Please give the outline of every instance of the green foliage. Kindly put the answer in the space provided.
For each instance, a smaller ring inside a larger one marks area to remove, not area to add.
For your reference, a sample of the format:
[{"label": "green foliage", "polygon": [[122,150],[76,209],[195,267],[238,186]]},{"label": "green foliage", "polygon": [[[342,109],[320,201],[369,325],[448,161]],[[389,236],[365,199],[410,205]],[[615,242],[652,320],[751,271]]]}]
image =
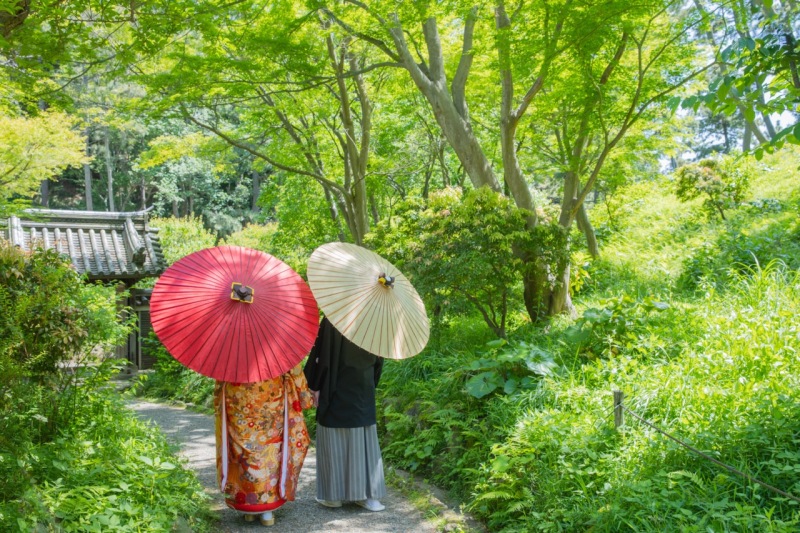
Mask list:
[{"label": "green foliage", "polygon": [[792,269],[800,269],[800,227],[795,213],[799,204],[795,190],[787,185],[791,185],[798,162],[797,152],[786,148],[772,159],[755,184],[758,196],[747,202],[724,224],[708,226],[702,234],[695,229],[695,233],[701,238],[685,243],[680,275],[677,280],[677,286],[683,290],[693,291],[707,288],[724,291],[735,278],[736,273],[746,272],[749,268],[779,260]]},{"label": "green foliage", "polygon": [[536,385],[536,379],[532,376],[546,376],[551,374],[557,366],[551,354],[535,345],[524,342],[508,343],[504,338],[487,343],[488,350],[484,358],[473,360],[466,368],[473,371],[481,372],[468,379],[465,385],[467,393],[476,398],[482,398],[498,389],[507,394],[513,394],[521,389],[531,389]]},{"label": "green foliage", "polygon": [[[781,203],[766,197],[751,200],[726,223],[698,221],[687,205],[678,203],[661,181],[620,190],[617,199],[625,211],[624,223],[608,236],[608,255],[587,265],[590,276],[577,301],[584,311],[575,323],[565,317],[542,328],[531,326],[511,332],[509,344],[485,350],[486,341],[473,335],[477,316],[438,325],[432,336],[432,346],[414,359],[388,364],[381,387],[383,447],[387,460],[427,477],[468,501],[470,510],[496,531],[795,531],[800,515],[788,501],[704,461],[626,416],[626,429],[613,432],[611,390],[625,390],[626,406],[709,454],[793,494],[800,492],[794,472],[798,427],[789,414],[797,398],[798,361],[792,354],[800,348],[794,316],[800,303],[800,285],[794,272],[800,252],[793,247],[796,223],[791,171],[784,173],[777,167],[757,181],[759,193],[781,196]],[[726,247],[739,242],[744,250],[769,227],[769,244],[763,239],[762,256],[781,252],[793,267],[758,267],[753,259],[725,272],[725,292],[704,283],[705,293],[675,292],[670,286],[680,273],[685,252],[703,242],[711,243],[697,257],[726,264]],[[502,388],[508,380],[527,375],[520,359],[503,353],[524,343],[550,355],[558,369],[508,394]],[[727,237],[730,226],[742,229],[736,236]]]},{"label": "green foliage", "polygon": [[221,244],[240,246],[268,252],[271,248],[272,238],[277,228],[277,224],[273,223],[265,224],[251,224],[246,226],[241,230],[230,235],[223,240]]},{"label": "green foliage", "polygon": [[126,337],[129,328],[117,319],[115,288],[85,284],[65,259],[53,251],[36,250],[29,255],[7,245],[0,247],[0,359],[0,522],[7,531],[164,531],[179,527],[202,531],[210,529],[204,492],[192,473],[177,467],[164,438],[135,419],[121,403],[109,381],[120,369],[120,360],[101,357]]},{"label": "green foliage", "polygon": [[591,281],[591,256],[587,253],[583,251],[577,251],[572,253],[570,263],[571,267],[570,272],[570,292],[573,297],[584,289]]},{"label": "green foliage", "polygon": [[707,159],[697,163],[683,166],[676,171],[677,182],[676,194],[682,201],[689,201],[699,197],[704,197],[703,207],[709,216],[717,214],[725,221],[725,211],[736,208],[741,204],[749,188],[752,172],[751,166],[747,164],[747,160],[738,161],[729,157],[717,159]]},{"label": "green foliage", "polygon": [[[800,98],[800,79],[798,75],[798,52],[800,45],[796,39],[793,25],[800,15],[800,6],[793,2],[776,2],[769,0],[751,4],[712,2],[712,10],[715,19],[732,20],[736,23],[720,31],[720,27],[715,27],[715,33],[720,40],[719,45],[718,62],[725,65],[716,77],[711,77],[707,92],[684,99],[683,106],[697,108],[701,105],[705,105],[714,112],[730,116],[740,112],[747,121],[754,122],[758,114],[788,116],[797,110],[797,103]],[[789,143],[800,144],[800,125],[795,115],[794,124],[789,118],[789,123],[781,130],[770,136],[769,143],[757,147],[754,151],[756,158],[761,159],[765,153],[771,153]],[[705,21],[709,26],[714,23],[713,18]]]},{"label": "green foliage", "polygon": [[[269,219],[277,222],[273,229],[268,248],[263,250],[278,257],[304,272],[304,264],[307,258],[316,247],[324,243],[338,240],[346,234],[344,229],[333,222],[330,209],[322,189],[318,184],[309,182],[306,178],[288,175],[281,175],[265,183],[259,200],[259,204]],[[343,223],[340,218],[339,224]]]},{"label": "green foliage", "polygon": [[651,347],[641,341],[649,332],[649,326],[661,317],[655,315],[670,308],[669,304],[649,297],[642,299],[635,299],[628,295],[623,295],[600,303],[604,305],[599,308],[590,308],[584,311],[583,316],[567,329],[566,338],[577,346],[576,351],[589,358],[608,356],[619,354],[623,350],[635,349],[646,355]]},{"label": "green foliage", "polygon": [[789,413],[798,396],[797,325],[787,320],[800,306],[800,276],[776,265],[737,275],[734,290],[726,298],[708,297],[699,303],[695,320],[702,322],[702,336],[671,361],[645,366],[627,357],[586,364],[577,375],[546,378],[543,390],[529,393],[526,406],[504,443],[497,443],[490,456],[480,467],[486,481],[477,485],[472,510],[488,517],[490,526],[502,530],[678,531],[795,530],[800,522],[800,514],[791,502],[727,472],[658,435],[627,415],[625,430],[615,434],[610,416],[611,388],[625,390],[627,407],[722,461],[794,494],[800,489],[794,472],[798,424]]},{"label": "green foliage", "polygon": [[198,217],[176,218],[151,218],[151,225],[159,229],[159,237],[166,262],[171,264],[191,253],[214,246],[216,242],[216,237],[204,227],[202,220]]},{"label": "green foliage", "polygon": [[[379,398],[378,422],[382,440],[382,455],[393,465],[423,475],[438,485],[446,487],[461,498],[467,497],[475,480],[475,467],[486,455],[491,442],[498,439],[513,420],[514,409],[508,395],[490,395],[480,400],[467,393],[466,384],[475,371],[466,368],[474,357],[466,346],[484,346],[490,333],[475,320],[454,319],[453,331],[460,331],[464,334],[452,342],[446,351],[427,350],[410,360],[386,362],[378,390]],[[505,365],[520,374],[528,373],[518,369],[518,362]],[[453,350],[461,342],[463,347],[457,352]]]},{"label": "green foliage", "polygon": [[11,197],[15,195],[30,197],[37,191],[42,181],[56,178],[60,172],[69,167],[78,167],[88,161],[84,153],[85,142],[77,129],[78,119],[59,112],[48,112],[36,117],[29,118],[4,116],[0,113],[0,214]]},{"label": "green foliage", "polygon": [[[679,286],[685,289],[694,290],[709,286],[721,290],[730,285],[736,272],[740,272],[759,264],[764,265],[774,260],[780,260],[793,269],[800,268],[800,225],[794,213],[780,208],[780,212],[770,217],[759,217],[758,214],[765,212],[759,206],[748,209],[754,216],[736,218],[712,240],[705,240],[688,253],[684,263],[684,269],[678,281]],[[775,204],[771,202],[769,209],[776,209]]]},{"label": "green foliage", "polygon": [[92,389],[81,403],[80,416],[49,442],[38,444],[27,442],[13,453],[0,446],[0,521],[12,531],[27,532],[41,529],[48,530],[84,532],[88,531],[155,532],[175,530],[210,531],[211,519],[204,491],[194,474],[177,463],[164,437],[138,420],[123,405],[115,393],[107,387]]},{"label": "green foliage", "polygon": [[86,285],[72,268],[70,262],[53,249],[47,250],[37,249],[29,255],[22,254],[18,249],[5,244],[0,244],[0,298],[4,311],[0,316],[0,357],[10,359],[9,364],[18,365],[21,371],[39,375],[54,373],[62,363],[87,355],[92,348],[109,346],[123,337],[129,330],[117,320],[113,288]]}]

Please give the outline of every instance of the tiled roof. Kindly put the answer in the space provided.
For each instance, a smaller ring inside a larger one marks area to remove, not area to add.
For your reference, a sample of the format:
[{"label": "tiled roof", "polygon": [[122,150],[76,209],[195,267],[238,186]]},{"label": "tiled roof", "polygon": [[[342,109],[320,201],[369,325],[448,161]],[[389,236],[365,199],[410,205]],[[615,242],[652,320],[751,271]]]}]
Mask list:
[{"label": "tiled roof", "polygon": [[21,217],[13,216],[4,221],[0,221],[0,237],[25,250],[42,246],[47,249],[54,249],[69,256],[76,270],[94,280],[133,279],[160,275],[166,267],[157,234],[157,229],[150,227],[147,221],[147,211],[129,212],[108,212],[29,209]]}]

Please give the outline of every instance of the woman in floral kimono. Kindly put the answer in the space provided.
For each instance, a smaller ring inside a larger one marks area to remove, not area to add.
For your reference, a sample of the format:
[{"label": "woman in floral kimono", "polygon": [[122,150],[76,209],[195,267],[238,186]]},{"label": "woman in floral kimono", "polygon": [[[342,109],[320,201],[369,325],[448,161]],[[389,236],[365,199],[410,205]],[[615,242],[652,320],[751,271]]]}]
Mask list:
[{"label": "woman in floral kimono", "polygon": [[287,501],[294,500],[299,475],[310,441],[302,411],[313,406],[313,399],[300,365],[285,374],[270,380],[254,383],[239,383],[217,382],[214,397],[216,418],[217,464],[218,480],[228,506],[245,514],[245,519],[252,522],[258,514],[263,525],[274,525],[273,512]]}]

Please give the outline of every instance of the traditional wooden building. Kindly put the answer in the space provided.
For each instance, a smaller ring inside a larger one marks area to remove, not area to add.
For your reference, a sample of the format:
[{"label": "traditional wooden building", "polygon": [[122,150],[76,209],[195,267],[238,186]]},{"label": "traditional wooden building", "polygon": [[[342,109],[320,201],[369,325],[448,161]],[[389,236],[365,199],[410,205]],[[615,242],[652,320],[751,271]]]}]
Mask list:
[{"label": "traditional wooden building", "polygon": [[92,281],[116,283],[120,292],[129,289],[130,293],[126,300],[120,302],[121,306],[126,306],[136,314],[139,326],[131,334],[126,345],[118,347],[117,356],[126,358],[140,369],[151,367],[153,361],[142,341],[151,331],[149,312],[149,289],[130,289],[136,282],[148,277],[158,277],[166,267],[157,234],[158,230],[148,224],[147,211],[129,212],[108,212],[30,209],[19,215],[0,222],[0,237],[27,251],[37,248],[54,249],[69,257],[75,269]]}]

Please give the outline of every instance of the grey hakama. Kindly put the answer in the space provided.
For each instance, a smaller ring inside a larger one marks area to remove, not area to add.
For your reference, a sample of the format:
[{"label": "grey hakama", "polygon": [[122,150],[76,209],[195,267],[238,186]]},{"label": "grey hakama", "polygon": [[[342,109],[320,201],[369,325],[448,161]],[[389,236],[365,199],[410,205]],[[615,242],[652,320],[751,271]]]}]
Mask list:
[{"label": "grey hakama", "polygon": [[330,501],[357,501],[369,498],[379,500],[386,495],[386,488],[381,454],[375,425],[356,428],[329,428],[317,425],[317,473],[316,490],[318,498]]}]

